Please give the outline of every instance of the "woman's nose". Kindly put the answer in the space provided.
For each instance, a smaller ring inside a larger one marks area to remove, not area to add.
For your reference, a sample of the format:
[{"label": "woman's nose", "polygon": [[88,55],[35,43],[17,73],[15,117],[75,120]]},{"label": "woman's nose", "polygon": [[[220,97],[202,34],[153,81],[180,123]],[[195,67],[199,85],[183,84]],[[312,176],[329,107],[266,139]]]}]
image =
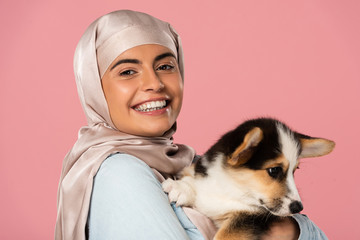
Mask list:
[{"label": "woman's nose", "polygon": [[157,73],[156,74],[155,70],[146,70],[143,75],[142,78],[142,89],[145,91],[153,91],[157,92],[161,91],[164,87],[164,85]]}]

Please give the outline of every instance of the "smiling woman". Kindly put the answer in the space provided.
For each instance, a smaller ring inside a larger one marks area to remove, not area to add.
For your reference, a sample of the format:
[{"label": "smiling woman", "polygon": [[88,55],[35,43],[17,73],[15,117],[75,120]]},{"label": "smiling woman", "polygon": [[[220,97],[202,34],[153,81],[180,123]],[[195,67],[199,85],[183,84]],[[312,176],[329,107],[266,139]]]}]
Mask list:
[{"label": "smiling woman", "polygon": [[195,227],[182,210],[171,206],[166,195],[163,191],[160,183],[165,177],[172,176],[191,163],[195,154],[193,149],[185,145],[173,143],[172,136],[176,129],[176,119],[181,109],[183,93],[183,63],[182,48],[179,36],[169,24],[146,14],[127,10],[123,10],[110,13],[101,17],[88,27],[77,46],[74,59],[74,67],[79,96],[87,118],[88,125],[80,129],[79,139],[64,160],[58,193],[58,213],[54,239],[78,240],[91,239],[189,239],[201,239],[212,234],[211,222],[199,213],[192,214],[207,227]]},{"label": "smiling woman", "polygon": [[[167,196],[162,189],[161,184],[166,178],[172,178],[185,167],[191,164],[195,156],[195,151],[189,146],[174,143],[172,136],[176,130],[176,120],[182,107],[184,72],[182,46],[178,35],[171,25],[144,13],[124,10],[110,13],[99,18],[89,26],[80,40],[75,52],[74,67],[78,92],[87,120],[88,125],[81,128],[77,142],[64,159],[58,192],[58,212],[55,233],[55,240],[138,239],[147,239],[196,240],[213,239],[216,229],[211,221],[205,216],[193,209],[184,209],[170,204]],[[281,231],[274,231],[275,227],[271,228],[269,238],[295,239],[299,234],[299,227],[293,218],[283,218]],[[300,231],[313,226],[315,234],[320,232],[305,216],[297,216],[297,220],[300,224]],[[306,230],[302,236],[308,238]]]},{"label": "smiling woman", "polygon": [[173,126],[180,111],[182,103],[183,91],[183,82],[175,56],[170,49],[160,45],[151,44],[147,44],[132,48],[124,52],[115,59],[102,78],[102,84],[104,93],[107,101],[111,119],[118,130],[124,132],[135,135],[146,136],[162,136],[169,129]]}]

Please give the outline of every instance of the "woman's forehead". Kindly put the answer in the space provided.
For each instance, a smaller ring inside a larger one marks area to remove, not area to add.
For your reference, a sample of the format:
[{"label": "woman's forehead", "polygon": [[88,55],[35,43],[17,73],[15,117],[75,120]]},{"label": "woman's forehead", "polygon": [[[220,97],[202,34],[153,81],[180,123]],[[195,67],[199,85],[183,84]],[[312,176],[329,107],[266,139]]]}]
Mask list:
[{"label": "woman's forehead", "polygon": [[176,53],[175,53],[169,48],[168,47],[157,44],[144,44],[142,45],[136,46],[129,49],[118,55],[116,59],[121,58],[135,57],[137,56],[141,57],[142,56],[147,56],[151,57],[166,53],[168,53],[175,58],[177,58]]},{"label": "woman's forehead", "polygon": [[102,76],[110,65],[118,56],[126,51],[138,46],[152,44],[160,45],[168,48],[178,57],[177,47],[174,41],[173,36],[165,32],[160,29],[155,28],[150,30],[143,26],[134,26],[121,31],[113,35],[108,39],[101,45],[97,47],[97,59],[100,72],[101,76]]}]

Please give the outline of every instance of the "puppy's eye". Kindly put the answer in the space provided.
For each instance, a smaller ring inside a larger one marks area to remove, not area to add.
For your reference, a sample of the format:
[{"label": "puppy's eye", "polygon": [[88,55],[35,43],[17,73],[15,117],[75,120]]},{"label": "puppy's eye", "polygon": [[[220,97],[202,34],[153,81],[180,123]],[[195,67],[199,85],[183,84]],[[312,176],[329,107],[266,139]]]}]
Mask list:
[{"label": "puppy's eye", "polygon": [[280,177],[283,172],[281,167],[275,167],[271,168],[268,168],[267,171],[270,177],[275,178],[275,179],[279,177]]}]

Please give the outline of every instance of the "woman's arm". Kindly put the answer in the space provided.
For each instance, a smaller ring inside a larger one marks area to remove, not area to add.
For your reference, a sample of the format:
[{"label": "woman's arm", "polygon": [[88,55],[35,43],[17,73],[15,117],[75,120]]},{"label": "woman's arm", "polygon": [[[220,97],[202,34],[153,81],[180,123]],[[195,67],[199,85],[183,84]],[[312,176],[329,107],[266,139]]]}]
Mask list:
[{"label": "woman's arm", "polygon": [[295,214],[293,217],[296,221],[300,229],[300,233],[299,240],[306,240],[310,239],[319,240],[328,240],[328,239],[323,231],[313,222],[305,215],[301,214]]},{"label": "woman's arm", "polygon": [[[104,161],[94,179],[93,191],[92,194],[88,220],[89,240],[106,239],[134,239],[138,240],[145,239],[172,239],[184,240],[189,239],[187,232],[181,224],[169,203],[166,195],[163,191],[161,185],[150,168],[142,161],[130,155],[124,154],[114,154]],[[191,239],[203,239],[197,234],[198,238]]]}]

